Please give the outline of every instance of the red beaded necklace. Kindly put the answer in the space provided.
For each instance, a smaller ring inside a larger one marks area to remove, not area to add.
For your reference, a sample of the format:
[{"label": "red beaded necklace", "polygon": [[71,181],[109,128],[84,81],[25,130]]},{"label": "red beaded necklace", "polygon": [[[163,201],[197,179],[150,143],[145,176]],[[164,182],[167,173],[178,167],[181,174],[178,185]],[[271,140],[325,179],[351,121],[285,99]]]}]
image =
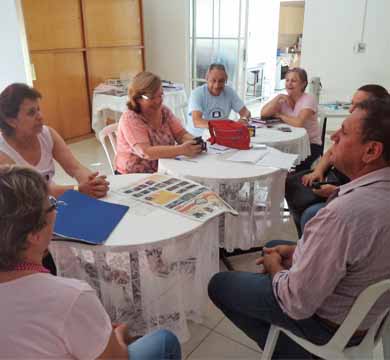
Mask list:
[{"label": "red beaded necklace", "polygon": [[34,271],[44,273],[50,273],[50,271],[48,269],[41,265],[32,263],[23,262],[16,265],[13,269],[13,271]]}]

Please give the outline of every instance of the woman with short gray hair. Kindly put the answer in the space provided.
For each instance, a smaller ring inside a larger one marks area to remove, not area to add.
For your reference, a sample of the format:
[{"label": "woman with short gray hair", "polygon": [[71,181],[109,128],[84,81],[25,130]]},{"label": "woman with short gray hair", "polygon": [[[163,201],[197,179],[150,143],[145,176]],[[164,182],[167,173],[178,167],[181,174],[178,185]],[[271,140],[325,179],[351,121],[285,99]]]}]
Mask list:
[{"label": "woman with short gray hair", "polygon": [[0,358],[37,359],[100,359],[117,358],[146,359],[180,359],[180,346],[175,335],[165,330],[159,330],[137,340],[129,336],[127,324],[112,324],[108,316],[92,288],[87,284],[78,280],[53,276],[49,272],[42,264],[42,259],[46,252],[50,242],[56,217],[56,199],[48,194],[48,186],[43,177],[31,168],[23,168],[15,166],[0,166],[0,354]]}]

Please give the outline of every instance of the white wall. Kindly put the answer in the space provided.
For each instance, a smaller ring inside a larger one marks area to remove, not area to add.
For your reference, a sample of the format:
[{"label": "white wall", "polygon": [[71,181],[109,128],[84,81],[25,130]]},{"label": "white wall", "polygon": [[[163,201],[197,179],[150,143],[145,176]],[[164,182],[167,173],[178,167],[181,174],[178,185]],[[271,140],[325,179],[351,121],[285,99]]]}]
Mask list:
[{"label": "white wall", "polygon": [[[302,49],[302,65],[308,72],[309,77],[320,76],[323,87],[323,95],[321,99],[326,101],[343,100],[349,100],[356,89],[362,85],[369,83],[377,83],[390,90],[390,24],[388,19],[390,12],[390,0],[367,0],[367,13],[365,23],[363,17],[365,5],[365,0],[306,0]],[[366,44],[366,51],[362,53],[356,53],[352,50],[354,45],[361,37],[363,22],[365,27],[363,40]]]},{"label": "white wall", "polygon": [[19,0],[0,0],[0,14],[2,14],[0,25],[0,92],[9,84],[15,82],[23,82],[32,84],[29,68],[29,60],[27,48],[27,42],[24,29],[24,24],[20,8],[20,4]]},{"label": "white wall", "polygon": [[250,0],[248,19],[248,67],[252,67],[258,63],[265,62],[264,73],[263,96],[267,97],[271,95],[275,87],[276,58],[278,34],[279,18],[280,5],[278,1],[262,0]]},{"label": "white wall", "polygon": [[169,80],[185,84],[187,91],[190,87],[189,74],[190,76],[189,59],[190,54],[189,43],[189,29],[190,17],[189,0],[143,0],[143,13],[144,31],[145,53],[145,64],[146,70],[151,71],[157,74],[163,79]]}]

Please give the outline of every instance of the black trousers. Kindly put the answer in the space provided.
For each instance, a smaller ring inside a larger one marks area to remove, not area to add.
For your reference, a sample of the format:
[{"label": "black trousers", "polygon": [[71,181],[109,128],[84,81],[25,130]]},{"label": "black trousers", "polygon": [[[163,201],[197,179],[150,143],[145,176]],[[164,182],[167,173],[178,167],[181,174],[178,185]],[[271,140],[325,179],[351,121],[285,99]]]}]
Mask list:
[{"label": "black trousers", "polygon": [[[302,230],[300,225],[302,213],[310,206],[322,202],[326,202],[325,198],[315,195],[311,188],[302,184],[302,177],[306,174],[311,172],[313,170],[304,170],[304,171],[288,174],[285,186],[285,197],[291,214],[295,223],[299,238],[302,234]],[[328,169],[325,175],[325,180],[334,184],[341,185],[349,182],[349,178],[340,172],[336,168],[332,167]]]}]

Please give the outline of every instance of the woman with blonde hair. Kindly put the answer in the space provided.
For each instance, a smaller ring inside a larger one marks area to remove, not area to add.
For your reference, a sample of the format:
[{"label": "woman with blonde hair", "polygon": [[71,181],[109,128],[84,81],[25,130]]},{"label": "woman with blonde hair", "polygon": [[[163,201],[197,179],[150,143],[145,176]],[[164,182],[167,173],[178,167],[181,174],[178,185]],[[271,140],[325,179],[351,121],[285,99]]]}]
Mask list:
[{"label": "woman with blonde hair", "polygon": [[321,155],[323,148],[321,138],[321,132],[317,118],[318,106],[314,97],[304,92],[308,84],[308,79],[306,71],[301,68],[292,68],[287,71],[285,80],[287,94],[280,94],[269,102],[261,109],[261,117],[275,117],[292,126],[305,128],[308,134],[310,141],[310,145],[311,155],[296,167],[296,171],[300,171],[309,169],[315,160]]},{"label": "woman with blonde hair", "polygon": [[118,127],[117,150],[117,155],[115,160],[117,173],[121,174],[130,173],[150,173],[158,171],[158,158],[173,158],[180,155],[192,157],[201,152],[201,145],[197,144],[192,135],[185,130],[178,119],[169,108],[163,105],[163,91],[160,78],[150,72],[141,72],[135,76],[129,88],[129,94],[128,110],[122,114]]}]

